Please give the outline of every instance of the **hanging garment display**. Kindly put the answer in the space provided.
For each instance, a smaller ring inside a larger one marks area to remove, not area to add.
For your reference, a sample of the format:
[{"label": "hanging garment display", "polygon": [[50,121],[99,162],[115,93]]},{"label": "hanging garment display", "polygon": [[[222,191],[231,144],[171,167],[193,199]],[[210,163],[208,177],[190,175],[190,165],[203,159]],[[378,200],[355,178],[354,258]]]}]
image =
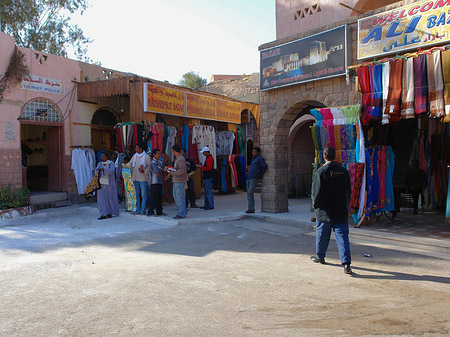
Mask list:
[{"label": "hanging garment display", "polygon": [[416,115],[424,114],[428,112],[428,82],[427,61],[426,54],[422,54],[413,59],[414,73],[414,89],[415,111]]},{"label": "hanging garment display", "polygon": [[92,179],[96,165],[95,154],[93,150],[89,149],[81,149],[77,148],[72,150],[72,159],[71,168],[74,172],[75,177],[77,185],[78,194],[84,194],[85,189],[88,184]]},{"label": "hanging garment display", "polygon": [[386,108],[387,104],[388,94],[389,90],[390,68],[390,62],[384,62],[382,65],[382,88],[383,104],[381,112],[382,116],[382,124],[388,124],[389,122],[389,115]]},{"label": "hanging garment display", "polygon": [[133,181],[131,176],[131,172],[130,168],[126,167],[122,167],[122,175],[124,182],[124,186],[126,205],[126,210],[129,212],[136,212],[137,210],[136,204],[137,200],[136,197],[136,193]]},{"label": "hanging garment display", "polygon": [[429,110],[430,117],[437,117],[439,118],[444,116],[445,112],[443,92],[444,86],[443,81],[441,59],[441,51],[437,51],[430,54],[426,55],[427,60],[428,82]]}]

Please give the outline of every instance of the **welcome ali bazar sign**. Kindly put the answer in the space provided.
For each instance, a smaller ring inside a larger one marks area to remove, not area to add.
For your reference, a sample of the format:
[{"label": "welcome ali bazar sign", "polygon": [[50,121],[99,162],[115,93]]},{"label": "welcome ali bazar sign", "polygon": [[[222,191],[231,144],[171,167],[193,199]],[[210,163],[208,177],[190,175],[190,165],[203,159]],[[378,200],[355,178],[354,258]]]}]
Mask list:
[{"label": "welcome ali bazar sign", "polygon": [[358,20],[358,59],[363,59],[417,48],[442,43],[450,40],[450,0],[437,0],[433,1],[425,1],[419,2]]},{"label": "welcome ali bazar sign", "polygon": [[166,87],[148,83],[144,83],[144,111],[172,115],[182,117],[211,120],[240,124],[241,122],[241,104],[238,102],[215,98],[214,97]]}]

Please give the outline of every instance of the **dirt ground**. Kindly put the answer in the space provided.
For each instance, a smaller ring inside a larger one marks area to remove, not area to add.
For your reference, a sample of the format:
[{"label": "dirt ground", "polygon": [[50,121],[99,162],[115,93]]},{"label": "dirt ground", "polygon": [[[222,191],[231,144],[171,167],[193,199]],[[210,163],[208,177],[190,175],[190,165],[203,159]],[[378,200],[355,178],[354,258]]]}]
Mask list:
[{"label": "dirt ground", "polygon": [[[129,224],[117,224],[115,235],[105,236],[93,235],[87,226],[72,226],[79,240],[58,243],[54,235],[49,245],[44,234],[30,244],[29,235],[39,231],[39,227],[23,224],[19,226],[0,228],[0,336],[313,336],[450,336],[450,259],[439,259],[365,246],[352,245],[354,276],[345,275],[339,263],[335,241],[331,242],[326,266],[314,264],[308,258],[314,251],[314,238],[302,235],[307,230],[255,220],[240,220],[227,222],[196,223],[154,228],[136,225],[134,231],[120,231]],[[15,245],[8,244],[14,231]],[[364,253],[372,254],[372,258],[363,257]]]}]

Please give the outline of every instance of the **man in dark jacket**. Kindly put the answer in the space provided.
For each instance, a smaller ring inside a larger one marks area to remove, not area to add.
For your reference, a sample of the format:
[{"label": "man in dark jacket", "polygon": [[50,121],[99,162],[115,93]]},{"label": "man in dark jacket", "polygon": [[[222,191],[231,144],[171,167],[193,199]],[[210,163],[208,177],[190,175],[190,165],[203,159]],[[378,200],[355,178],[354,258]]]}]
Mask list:
[{"label": "man in dark jacket", "polygon": [[213,182],[214,166],[214,157],[211,155],[209,147],[206,146],[200,151],[206,158],[203,166],[200,166],[202,170],[203,174],[203,178],[205,191],[204,206],[200,208],[206,210],[214,210],[214,199],[212,189]]},{"label": "man in dark jacket", "polygon": [[267,169],[267,165],[264,159],[261,155],[261,151],[259,147],[254,147],[252,152],[253,158],[248,172],[247,183],[247,190],[248,208],[246,213],[255,213],[255,208],[254,193],[258,180],[262,178]]},{"label": "man in dark jacket", "polygon": [[195,173],[196,169],[196,165],[193,159],[189,158],[187,158],[186,150],[182,147],[181,152],[182,156],[186,159],[187,172],[188,176],[187,189],[186,193],[187,193],[186,202],[186,206],[187,208],[190,202],[191,209],[192,208],[200,208],[196,204],[195,188],[193,176]]},{"label": "man in dark jacket", "polygon": [[[151,163],[149,173],[150,193],[151,195],[150,200],[150,204],[147,215],[149,216],[154,215],[158,216],[167,214],[163,213],[162,202],[163,175],[163,173],[165,168],[160,159],[160,149],[153,149],[151,153]],[[154,213],[156,209],[156,214]]]},{"label": "man in dark jacket", "polygon": [[314,210],[316,217],[316,256],[311,256],[311,260],[316,263],[325,264],[325,256],[329,243],[332,229],[334,232],[340,256],[341,263],[344,267],[344,272],[348,274],[352,273],[350,265],[351,261],[349,238],[348,212],[351,194],[350,178],[347,170],[335,161],[335,149],[331,147],[326,147],[323,152],[326,163],[322,167],[317,170],[313,184],[312,199]]}]

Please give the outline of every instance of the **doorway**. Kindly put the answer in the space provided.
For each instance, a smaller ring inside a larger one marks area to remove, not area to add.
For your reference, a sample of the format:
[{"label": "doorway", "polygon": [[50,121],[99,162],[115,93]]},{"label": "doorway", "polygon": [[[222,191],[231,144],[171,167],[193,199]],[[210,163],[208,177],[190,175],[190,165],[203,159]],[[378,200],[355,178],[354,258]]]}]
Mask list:
[{"label": "doorway", "polygon": [[53,191],[57,192],[62,191],[62,167],[63,131],[63,127],[50,125],[29,124],[21,123],[21,140],[23,173],[26,177],[23,181],[25,186],[29,188],[32,192],[39,191]]}]

